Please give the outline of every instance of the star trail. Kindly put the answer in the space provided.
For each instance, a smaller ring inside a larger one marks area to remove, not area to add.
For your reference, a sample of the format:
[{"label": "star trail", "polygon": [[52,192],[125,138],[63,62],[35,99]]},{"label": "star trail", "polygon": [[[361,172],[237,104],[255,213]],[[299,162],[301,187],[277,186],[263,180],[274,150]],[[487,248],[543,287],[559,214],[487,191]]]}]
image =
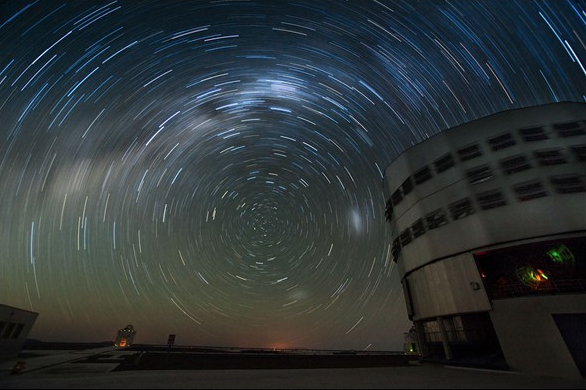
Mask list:
[{"label": "star trail", "polygon": [[390,252],[390,228],[384,219],[383,171],[403,150],[443,130],[503,110],[560,101],[586,102],[586,3],[582,1],[74,1],[2,1],[0,8],[0,302],[40,313],[29,337],[50,341],[112,341],[117,330],[131,323],[137,331],[136,343],[165,343],[168,333],[177,334],[176,344],[190,345],[343,349],[399,350],[409,326],[401,285]]}]

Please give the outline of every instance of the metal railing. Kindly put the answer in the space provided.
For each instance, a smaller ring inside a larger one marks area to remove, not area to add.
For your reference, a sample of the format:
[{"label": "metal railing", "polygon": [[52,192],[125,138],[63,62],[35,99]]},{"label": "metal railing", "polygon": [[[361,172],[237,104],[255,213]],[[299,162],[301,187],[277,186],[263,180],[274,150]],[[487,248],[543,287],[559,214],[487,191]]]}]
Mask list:
[{"label": "metal railing", "polygon": [[548,280],[528,286],[522,283],[514,283],[487,289],[489,296],[492,300],[502,299],[532,295],[549,295],[575,293],[582,293],[586,294],[586,280],[582,279],[565,279],[561,280]]}]

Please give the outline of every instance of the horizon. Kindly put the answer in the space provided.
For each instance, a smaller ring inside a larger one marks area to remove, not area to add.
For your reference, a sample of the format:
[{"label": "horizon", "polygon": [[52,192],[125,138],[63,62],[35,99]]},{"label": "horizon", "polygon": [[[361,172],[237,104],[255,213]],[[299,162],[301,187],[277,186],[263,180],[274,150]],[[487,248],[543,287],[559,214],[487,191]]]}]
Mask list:
[{"label": "horizon", "polygon": [[[361,354],[364,353],[395,353],[404,354],[404,350],[378,350],[366,349],[362,350],[348,349],[330,349],[299,347],[288,347],[284,348],[272,347],[229,346],[213,345],[162,344],[133,342],[132,344],[126,347],[115,347],[120,350],[132,350],[138,348],[148,347],[169,348],[169,350],[178,349],[194,349],[196,353],[198,349],[236,350],[237,351],[244,350],[275,351],[279,352],[292,351],[290,352],[299,351],[332,352],[349,352]],[[54,344],[86,346],[93,345],[114,345],[115,340],[89,341],[70,341],[44,340],[25,338],[23,350],[28,350],[36,344]]]}]

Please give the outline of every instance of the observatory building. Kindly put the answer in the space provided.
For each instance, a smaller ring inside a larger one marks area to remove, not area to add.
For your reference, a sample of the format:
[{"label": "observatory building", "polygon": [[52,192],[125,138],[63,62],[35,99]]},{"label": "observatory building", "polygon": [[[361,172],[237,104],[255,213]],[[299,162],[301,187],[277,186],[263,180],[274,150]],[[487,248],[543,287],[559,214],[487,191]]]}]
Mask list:
[{"label": "observatory building", "polygon": [[3,304],[0,304],[0,359],[17,357],[20,353],[24,343],[37,318],[39,313]]},{"label": "observatory building", "polygon": [[387,219],[391,226],[393,259],[397,264],[403,287],[408,314],[416,329],[418,348],[423,360],[465,363],[475,366],[505,368],[534,375],[582,378],[586,373],[586,104],[563,102],[501,112],[442,132],[406,150],[385,169],[384,186]]},{"label": "observatory building", "polygon": [[133,325],[127,325],[125,328],[118,330],[116,339],[114,345],[117,347],[124,348],[132,346],[136,332]]}]

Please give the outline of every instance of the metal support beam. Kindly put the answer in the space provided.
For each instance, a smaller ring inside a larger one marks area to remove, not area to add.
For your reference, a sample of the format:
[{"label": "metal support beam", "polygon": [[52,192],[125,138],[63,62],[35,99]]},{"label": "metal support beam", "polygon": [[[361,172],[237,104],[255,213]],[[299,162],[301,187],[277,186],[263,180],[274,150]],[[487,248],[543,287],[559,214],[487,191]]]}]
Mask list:
[{"label": "metal support beam", "polygon": [[451,360],[453,357],[451,346],[450,346],[442,317],[437,317],[436,321],[437,321],[438,326],[444,350],[445,356],[447,360]]},{"label": "metal support beam", "polygon": [[414,323],[418,341],[418,350],[422,357],[425,357],[429,355],[429,349],[425,338],[425,334],[423,324],[421,321],[415,321]]}]

